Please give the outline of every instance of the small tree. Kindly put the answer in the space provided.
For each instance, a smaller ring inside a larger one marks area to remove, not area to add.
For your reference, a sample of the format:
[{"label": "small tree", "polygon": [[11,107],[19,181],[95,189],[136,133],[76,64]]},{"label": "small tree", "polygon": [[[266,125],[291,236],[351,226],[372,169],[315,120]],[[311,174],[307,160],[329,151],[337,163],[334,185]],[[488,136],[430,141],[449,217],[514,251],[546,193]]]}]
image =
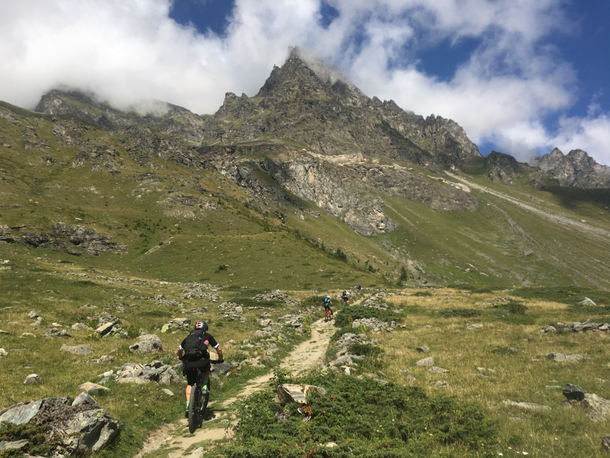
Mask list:
[{"label": "small tree", "polygon": [[399,283],[403,283],[407,281],[408,277],[407,272],[404,266],[402,266],[401,269],[401,271],[399,279]]}]

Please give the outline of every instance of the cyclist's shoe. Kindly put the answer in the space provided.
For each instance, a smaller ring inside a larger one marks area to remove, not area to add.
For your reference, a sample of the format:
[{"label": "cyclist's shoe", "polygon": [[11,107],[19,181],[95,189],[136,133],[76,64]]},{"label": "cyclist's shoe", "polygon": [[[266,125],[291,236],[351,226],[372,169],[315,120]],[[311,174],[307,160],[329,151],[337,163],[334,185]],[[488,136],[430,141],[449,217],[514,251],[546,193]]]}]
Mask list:
[{"label": "cyclist's shoe", "polygon": [[206,389],[202,389],[202,391],[201,391],[203,396],[204,396],[210,393],[210,391]]}]

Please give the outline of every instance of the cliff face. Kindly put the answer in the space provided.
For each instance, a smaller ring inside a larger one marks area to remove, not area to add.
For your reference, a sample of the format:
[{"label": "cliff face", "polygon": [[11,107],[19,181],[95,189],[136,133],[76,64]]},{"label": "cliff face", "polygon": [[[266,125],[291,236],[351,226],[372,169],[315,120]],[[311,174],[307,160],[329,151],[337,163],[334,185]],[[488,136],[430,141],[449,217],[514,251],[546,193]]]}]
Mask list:
[{"label": "cliff face", "polygon": [[599,164],[584,151],[576,149],[565,155],[556,147],[552,152],[537,159],[537,166],[544,172],[552,178],[558,180],[562,186],[593,189],[594,188],[610,188],[610,167],[604,166]]}]

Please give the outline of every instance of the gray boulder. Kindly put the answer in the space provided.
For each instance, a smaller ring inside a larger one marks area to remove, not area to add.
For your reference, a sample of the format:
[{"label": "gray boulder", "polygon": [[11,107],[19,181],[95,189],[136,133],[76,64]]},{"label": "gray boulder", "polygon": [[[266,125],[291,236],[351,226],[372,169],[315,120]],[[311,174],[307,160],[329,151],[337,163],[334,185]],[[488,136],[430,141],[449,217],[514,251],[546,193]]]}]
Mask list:
[{"label": "gray boulder", "polygon": [[95,409],[77,413],[74,417],[63,423],[65,434],[63,445],[71,452],[81,454],[96,452],[108,445],[119,433],[119,423],[111,418],[105,410],[101,409]]},{"label": "gray boulder", "polygon": [[161,330],[162,333],[165,333],[171,330],[181,330],[188,331],[190,328],[191,320],[188,318],[174,318],[164,325]]},{"label": "gray boulder", "polygon": [[72,403],[72,406],[78,406],[84,404],[89,404],[94,406],[99,407],[98,403],[85,391],[83,391],[76,397]]},{"label": "gray boulder", "polygon": [[225,374],[231,370],[232,366],[230,363],[226,362],[222,363],[214,364],[212,366],[212,371],[220,375],[221,375]]},{"label": "gray boulder", "polygon": [[163,350],[162,349],[162,342],[160,338],[156,335],[152,334],[144,334],[138,337],[139,341],[129,347],[130,351],[134,353],[151,353]]},{"label": "gray boulder", "polygon": [[418,352],[427,353],[430,351],[429,347],[427,346],[418,346],[420,347],[416,347],[416,349]]},{"label": "gray boulder", "polygon": [[43,400],[38,400],[38,401],[19,404],[4,411],[0,416],[0,422],[10,422],[17,425],[29,422],[29,420],[37,414],[40,409]]},{"label": "gray boulder", "polygon": [[567,398],[568,401],[583,401],[585,397],[585,394],[580,386],[575,385],[571,384],[567,384],[563,386],[562,391],[563,395]]},{"label": "gray boulder", "polygon": [[92,330],[92,328],[87,325],[83,323],[76,323],[71,326],[71,329],[76,331],[81,330]]}]

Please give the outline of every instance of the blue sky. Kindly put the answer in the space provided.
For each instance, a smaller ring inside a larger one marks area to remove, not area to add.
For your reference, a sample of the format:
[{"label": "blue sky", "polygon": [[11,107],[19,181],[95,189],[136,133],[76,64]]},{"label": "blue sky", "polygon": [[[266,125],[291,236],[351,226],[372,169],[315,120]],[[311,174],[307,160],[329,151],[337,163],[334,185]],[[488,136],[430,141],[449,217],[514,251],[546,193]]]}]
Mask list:
[{"label": "blue sky", "polygon": [[564,153],[581,147],[601,163],[610,165],[610,77],[610,1],[606,0],[154,0],[122,1],[30,0],[26,2],[9,1],[0,3],[0,99],[31,109],[43,93],[58,86],[90,91],[120,108],[135,106],[145,110],[149,99],[168,101],[202,114],[217,111],[227,91],[254,96],[274,66],[283,64],[290,46],[298,46],[332,66],[336,64],[347,77],[367,95],[396,101],[402,108],[426,116],[431,113],[456,120],[486,155],[493,149],[509,153],[522,160],[549,152],[557,145]]}]

